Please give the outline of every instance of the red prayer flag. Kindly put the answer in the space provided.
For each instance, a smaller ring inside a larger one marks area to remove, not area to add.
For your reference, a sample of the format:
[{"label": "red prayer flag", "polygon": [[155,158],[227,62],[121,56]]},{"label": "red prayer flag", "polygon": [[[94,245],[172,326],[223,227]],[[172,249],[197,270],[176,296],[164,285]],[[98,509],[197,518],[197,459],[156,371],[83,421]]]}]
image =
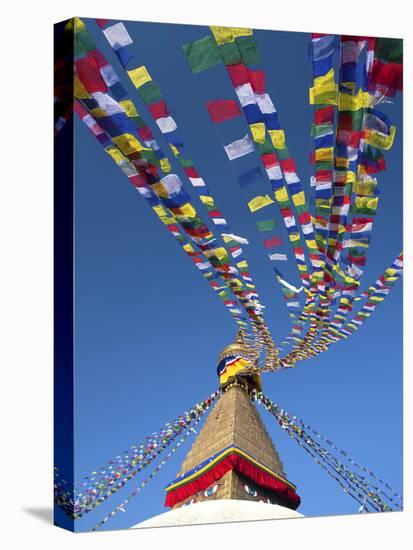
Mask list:
[{"label": "red prayer flag", "polygon": [[200,177],[198,173],[195,168],[191,167],[185,167],[184,170],[185,173],[188,177],[193,178],[198,178]]},{"label": "red prayer flag", "polygon": [[381,86],[386,87],[393,91],[398,90],[402,90],[402,78],[403,68],[402,64],[396,63],[385,63],[375,58],[373,65],[371,73],[371,80],[372,82]]},{"label": "red prayer flag", "polygon": [[245,65],[241,64],[234,65],[230,65],[226,67],[232,82],[235,87],[240,86],[244,84],[249,83],[248,73]]},{"label": "red prayer flag", "polygon": [[316,125],[330,123],[332,123],[333,119],[334,112],[334,108],[331,106],[332,107],[327,107],[315,110],[314,119]]},{"label": "red prayer flag", "polygon": [[298,218],[301,224],[306,224],[310,223],[311,219],[311,217],[309,213],[308,212],[304,212],[300,214],[299,214]]},{"label": "red prayer flag", "polygon": [[158,101],[158,102],[148,105],[148,109],[155,120],[156,120],[163,117],[167,117],[169,113],[168,110],[166,103],[162,100]]},{"label": "red prayer flag", "polygon": [[273,153],[269,153],[261,155],[261,159],[265,167],[265,168],[269,168],[280,165],[277,159],[277,156]]},{"label": "red prayer flag", "polygon": [[96,19],[96,22],[100,28],[103,28],[109,20],[107,19]]},{"label": "red prayer flag", "polygon": [[215,100],[207,102],[207,108],[211,118],[214,123],[219,123],[224,121],[229,120],[240,115],[240,110],[237,104],[234,100]]},{"label": "red prayer flag", "polygon": [[265,75],[264,71],[247,69],[248,78],[253,89],[256,94],[265,94]]},{"label": "red prayer flag", "polygon": [[139,137],[144,141],[148,141],[154,138],[151,130],[148,126],[144,126],[138,129],[138,131]]},{"label": "red prayer flag", "polygon": [[263,243],[264,243],[264,247],[268,249],[274,247],[281,245],[282,243],[281,239],[278,237],[272,237],[274,238],[264,240]]},{"label": "red prayer flag", "polygon": [[78,76],[86,89],[89,93],[100,92],[107,92],[107,87],[100,72],[99,67],[93,55],[89,53],[88,55],[75,61],[75,64]]},{"label": "red prayer flag", "polygon": [[285,159],[280,161],[281,167],[284,172],[296,172],[296,167],[293,159],[291,158],[287,159]]}]

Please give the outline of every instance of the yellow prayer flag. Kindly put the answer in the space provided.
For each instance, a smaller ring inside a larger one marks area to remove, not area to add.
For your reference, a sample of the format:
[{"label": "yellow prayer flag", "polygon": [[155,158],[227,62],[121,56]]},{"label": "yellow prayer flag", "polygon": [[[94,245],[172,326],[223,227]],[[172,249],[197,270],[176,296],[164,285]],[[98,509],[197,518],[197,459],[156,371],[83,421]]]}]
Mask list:
[{"label": "yellow prayer flag", "polygon": [[126,158],[118,148],[113,146],[110,146],[105,148],[105,150],[117,164],[119,164],[124,161],[127,160]]},{"label": "yellow prayer flag", "polygon": [[183,245],[183,249],[188,253],[194,253],[195,251],[191,244],[189,243],[185,243],[187,244]]},{"label": "yellow prayer flag", "polygon": [[210,26],[210,29],[214,37],[217,44],[220,45],[228,43],[233,42],[235,38],[242,36],[248,36],[252,35],[252,29],[246,28],[227,27],[215,26]]},{"label": "yellow prayer flag", "polygon": [[238,268],[242,269],[247,268],[248,268],[248,265],[246,260],[242,260],[244,261],[241,261],[236,264]]},{"label": "yellow prayer flag", "polygon": [[178,157],[180,153],[178,149],[175,145],[171,144],[170,143],[170,147],[175,157]]},{"label": "yellow prayer flag", "polygon": [[208,258],[215,257],[219,260],[221,261],[228,258],[227,252],[225,248],[223,247],[219,247],[214,249],[204,251],[204,255]]},{"label": "yellow prayer flag", "polygon": [[142,66],[135,69],[129,70],[127,72],[129,76],[136,88],[140,87],[147,82],[151,81],[152,80],[145,66]]},{"label": "yellow prayer flag", "polygon": [[80,80],[76,74],[74,76],[74,96],[79,99],[92,99],[92,97],[87,91],[83,84]]},{"label": "yellow prayer flag", "polygon": [[131,134],[126,133],[119,136],[113,137],[112,139],[115,143],[122,151],[126,155],[127,155],[144,150],[145,148],[138,140],[136,137]]},{"label": "yellow prayer flag", "polygon": [[353,191],[358,195],[365,196],[370,196],[374,194],[377,184],[377,180],[374,178],[367,178],[369,179],[357,180],[354,184]]},{"label": "yellow prayer flag", "polygon": [[313,239],[307,239],[306,242],[307,246],[310,250],[314,250],[318,251],[318,246],[315,240]]},{"label": "yellow prayer flag", "polygon": [[370,97],[369,93],[364,91],[360,89],[357,94],[354,95],[342,92],[339,92],[338,97],[338,107],[340,111],[356,111],[362,108],[368,107],[370,102]]},{"label": "yellow prayer flag", "polygon": [[135,106],[133,102],[130,100],[123,100],[119,102],[119,104],[123,109],[128,117],[135,117],[139,116]]},{"label": "yellow prayer flag", "polygon": [[375,147],[386,150],[390,149],[392,146],[394,141],[396,130],[396,126],[391,126],[390,131],[390,135],[386,135],[373,131],[365,131],[364,136],[365,142]]},{"label": "yellow prayer flag", "polygon": [[262,121],[258,123],[250,124],[250,128],[252,135],[254,141],[258,143],[264,143],[265,139],[265,125]]},{"label": "yellow prayer flag", "polygon": [[207,195],[200,195],[199,197],[203,204],[208,206],[213,207],[214,205],[214,200],[211,196]]},{"label": "yellow prayer flag", "polygon": [[351,171],[347,170],[347,171],[342,174],[344,174],[344,178],[343,183],[352,183],[354,184],[356,180],[356,173],[353,171]]},{"label": "yellow prayer flag", "polygon": [[[169,219],[168,213],[165,208],[161,205],[155,205],[157,206],[153,206],[152,208],[161,220],[162,220],[164,224],[166,222],[163,220]],[[172,219],[175,220],[175,218]]]},{"label": "yellow prayer flag", "polygon": [[98,118],[107,116],[105,111],[101,108],[100,107],[96,107],[90,111],[90,113],[94,118]]},{"label": "yellow prayer flag", "polygon": [[167,198],[169,197],[169,193],[166,187],[162,182],[163,181],[159,181],[151,186],[153,190],[159,197],[163,198]]},{"label": "yellow prayer flag", "polygon": [[[289,239],[291,243],[294,243],[300,240],[300,234],[297,232],[292,232],[294,233],[289,233]],[[299,268],[300,266],[302,264],[299,264]]]},{"label": "yellow prayer flag", "polygon": [[276,190],[274,194],[277,201],[278,202],[284,202],[288,200],[289,199],[287,191],[285,187],[286,186],[284,186],[279,189]]},{"label": "yellow prayer flag", "polygon": [[324,209],[328,210],[331,208],[332,200],[333,199],[316,199],[315,204],[316,202],[316,208],[319,209]]},{"label": "yellow prayer flag", "polygon": [[248,202],[248,206],[251,212],[253,213],[265,207],[274,202],[269,196],[270,195],[266,195],[264,196],[258,196],[254,198]]},{"label": "yellow prayer flag", "polygon": [[165,157],[160,160],[160,166],[162,171],[167,174],[171,171],[171,166],[169,160]]},{"label": "yellow prayer flag", "polygon": [[360,210],[368,209],[374,211],[378,210],[377,209],[378,203],[378,197],[371,198],[362,196],[356,196],[355,199],[355,205],[357,209],[362,209]]},{"label": "yellow prayer flag", "polygon": [[336,157],[335,161],[336,163],[336,167],[339,168],[348,168],[350,163],[349,159],[344,158],[340,157]]},{"label": "yellow prayer flag", "polygon": [[314,86],[310,90],[310,104],[324,104],[337,105],[337,97],[338,87],[334,79],[334,69],[330,69],[327,74],[314,78]]},{"label": "yellow prayer flag", "polygon": [[285,134],[284,130],[280,129],[278,130],[269,130],[269,134],[271,139],[272,144],[275,149],[283,149],[286,147],[285,138]]},{"label": "yellow prayer flag", "polygon": [[329,148],[324,148],[316,149],[315,154],[315,160],[318,161],[329,161],[333,160],[333,147],[327,147]]},{"label": "yellow prayer flag", "polygon": [[171,209],[175,215],[184,218],[195,218],[196,216],[196,212],[192,205],[189,203],[187,203],[179,207],[173,208],[171,208]]},{"label": "yellow prayer flag", "polygon": [[305,204],[305,196],[304,191],[299,191],[301,192],[292,195],[292,199],[294,206],[298,207],[300,206],[304,206]]}]

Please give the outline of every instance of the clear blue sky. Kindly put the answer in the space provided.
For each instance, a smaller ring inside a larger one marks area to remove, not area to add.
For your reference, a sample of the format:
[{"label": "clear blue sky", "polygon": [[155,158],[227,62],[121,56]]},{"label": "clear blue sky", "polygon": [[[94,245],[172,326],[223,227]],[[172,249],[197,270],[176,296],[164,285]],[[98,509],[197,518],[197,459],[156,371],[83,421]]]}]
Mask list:
[{"label": "clear blue sky", "polygon": [[[217,355],[234,337],[236,327],[230,315],[185,254],[81,122],[75,121],[76,189],[76,327],[75,468],[77,480],[149,434],[216,389],[218,381],[215,372]],[[402,488],[402,287],[400,283],[360,330],[346,342],[336,344],[319,357],[297,365],[296,369],[263,376],[264,393],[330,438],[354,458],[376,472],[401,492]],[[251,240],[245,249],[250,268],[266,308],[266,320],[277,343],[289,332],[290,322],[281,294],[236,179],[200,97],[199,89],[182,53],[181,44],[208,35],[206,27],[129,22],[126,26],[134,41],[136,61],[147,66],[177,120],[188,151],[211,190],[233,231]],[[310,68],[307,51],[310,35],[300,33],[256,31],[255,35],[267,75],[267,87],[274,100],[287,135],[288,146],[307,189],[312,167],[307,163],[312,146],[309,130],[313,112],[308,103]],[[402,249],[402,152],[401,97],[385,109],[399,128],[394,147],[385,155],[389,171],[379,174],[381,197],[363,287],[370,285]],[[284,463],[288,478],[296,484],[303,503],[298,511],[308,516],[355,513],[358,505],[276,425],[274,419],[261,409],[263,418]],[[173,479],[189,447],[188,442],[125,510],[107,523],[107,529],[125,528],[164,510],[164,486]],[[108,501],[76,523],[77,530],[90,530],[152,471],[149,467]],[[201,74],[202,88],[208,99],[234,99],[234,94],[222,66]],[[115,68],[146,120],[150,117],[93,20],[85,20],[98,45]],[[246,134],[243,121],[228,125],[228,142]],[[152,129],[166,151],[166,144],[152,123]],[[252,168],[253,158],[240,160]],[[285,273],[294,281],[292,268]]]}]

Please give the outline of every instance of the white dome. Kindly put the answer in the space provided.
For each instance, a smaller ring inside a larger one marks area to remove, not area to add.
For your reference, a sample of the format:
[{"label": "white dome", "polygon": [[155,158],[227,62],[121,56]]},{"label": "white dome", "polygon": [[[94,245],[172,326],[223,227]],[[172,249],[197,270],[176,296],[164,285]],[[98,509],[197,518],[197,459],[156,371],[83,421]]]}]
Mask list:
[{"label": "white dome", "polygon": [[208,501],[204,501],[177,508],[155,516],[133,526],[132,528],[141,528],[175,526],[219,523],[264,520],[285,519],[303,517],[303,515],[293,510],[282,506],[245,500],[223,499]]}]

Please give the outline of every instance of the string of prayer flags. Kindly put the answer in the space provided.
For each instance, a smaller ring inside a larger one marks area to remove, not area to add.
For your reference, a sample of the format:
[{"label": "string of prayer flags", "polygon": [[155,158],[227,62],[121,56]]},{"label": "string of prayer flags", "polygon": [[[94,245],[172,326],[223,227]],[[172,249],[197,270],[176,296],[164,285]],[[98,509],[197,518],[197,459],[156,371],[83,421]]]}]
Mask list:
[{"label": "string of prayer flags", "polygon": [[[137,88],[159,128],[166,138],[174,154],[178,159],[186,175],[192,184],[199,192],[200,198],[207,209],[208,213],[214,224],[225,230],[229,229],[226,220],[218,209],[208,189],[191,161],[182,156],[183,141],[177,133],[177,125],[161,95],[159,88],[153,81],[147,68],[143,66],[137,67],[133,59],[129,63],[128,73],[130,77],[134,76]],[[267,331],[260,312],[261,308],[258,299],[255,303],[256,309],[243,305],[253,325],[255,322],[261,330]],[[239,285],[236,278],[237,272],[236,268],[231,276],[225,276],[241,303],[245,302],[242,297],[243,285]],[[238,246],[232,246],[229,250],[232,257],[242,259],[242,249]],[[152,91],[156,92],[153,98],[149,97],[147,93],[143,94],[143,90],[152,84]],[[222,261],[212,260],[210,260],[216,269],[225,267]],[[238,323],[243,324],[244,320],[237,314],[230,310]],[[174,211],[176,218],[181,222],[181,212]],[[207,264],[207,262],[197,261],[197,267]],[[195,238],[193,228],[190,232],[191,239]],[[212,253],[213,259],[219,248],[215,248]],[[203,250],[204,255],[209,256],[209,252]],[[220,297],[225,298],[225,293],[220,293]],[[186,213],[190,212],[186,207]]]},{"label": "string of prayer flags", "polygon": [[[401,82],[380,80],[381,64],[400,63],[400,44],[383,44],[376,39],[312,35],[312,45],[314,122],[313,127],[315,175],[313,179],[315,215],[310,214],[305,194],[286,143],[286,136],[273,101],[266,89],[265,72],[248,67],[258,61],[257,46],[251,29],[213,27],[211,36],[184,46],[190,68],[195,72],[224,62],[249,129],[246,137],[225,145],[228,158],[234,160],[257,150],[271,184],[273,197],[260,190],[248,203],[251,212],[256,212],[276,201],[288,235],[302,283],[307,288],[303,310],[296,314],[299,304],[292,291],[283,290],[290,315],[295,317],[291,338],[296,338],[293,351],[282,358],[273,358],[270,352],[264,368],[288,365],[325,351],[330,344],[347,336],[346,317],[356,299],[370,241],[379,196],[374,175],[384,168],[383,150],[390,148],[395,138],[395,128],[384,114],[377,109],[377,103],[388,88],[390,98]],[[75,25],[78,36],[75,90],[87,113],[83,119],[108,153],[148,202],[224,302],[241,327],[249,319],[256,345],[260,346],[272,341],[261,316],[263,307],[254,295],[250,298],[248,291],[256,292],[248,270],[231,264],[231,257],[244,262],[241,246],[247,241],[232,232],[200,174],[183,152],[183,142],[176,123],[147,67],[134,62],[130,55],[132,43],[124,25],[103,22],[99,25],[106,33],[111,47],[125,53],[122,63],[164,137],[214,223],[221,231],[222,246],[215,242],[216,236],[205,226],[181,185],[179,191],[164,192],[161,173],[173,176],[170,165],[141,116],[116,87],[116,76],[111,67],[94,54],[95,47],[80,19]],[[240,108],[234,100],[212,100],[208,105],[212,120],[217,124],[240,114]],[[237,176],[241,188],[266,182],[258,168]],[[353,324],[357,326],[375,309],[375,295]],[[339,84],[335,81],[333,57],[339,46],[341,51]],[[274,231],[273,222],[266,218],[256,221],[258,231]],[[273,261],[286,261],[287,253],[268,253]],[[303,235],[311,268],[309,273],[300,231]],[[306,335],[300,337],[306,323],[310,325]],[[337,132],[334,128],[334,115],[338,111]],[[264,247],[270,242],[278,236],[264,239]],[[276,279],[286,280],[277,269]],[[143,160],[145,175],[138,168]]]},{"label": "string of prayer flags", "polygon": [[[364,511],[386,511],[402,509],[402,499],[398,494],[388,495],[386,490],[391,487],[381,481],[368,469],[360,466],[353,461],[351,463],[368,475],[361,475],[352,470],[341,461],[338,457],[321,445],[320,440],[322,439],[340,455],[348,457],[347,453],[339,449],[328,440],[313,430],[296,417],[280,407],[260,392],[254,391],[254,399],[266,409],[276,420],[281,427],[293,439],[342,487],[345,492],[362,505]],[[377,487],[377,480],[382,485]]]},{"label": "string of prayer flags", "polygon": [[[171,209],[175,216],[171,218],[163,208],[159,202],[159,197],[144,184],[133,165],[129,164],[129,170],[126,174],[131,182],[145,199],[152,206],[154,211],[163,222],[167,224],[168,228],[188,255],[193,256],[192,249],[186,246],[187,241],[183,238],[181,233],[175,231],[171,225],[175,220],[179,220],[184,230],[193,241],[201,245],[203,241],[206,247],[203,254],[204,257],[209,259],[209,263],[195,258],[197,267],[200,265],[208,265],[216,269],[223,265],[223,260],[225,256],[220,255],[219,248],[215,248],[209,244],[212,234],[206,230],[206,227],[201,225],[197,220],[193,207],[189,203],[179,204],[180,200],[172,197],[169,198],[175,206],[170,205]],[[242,323],[243,319],[237,314],[230,312],[238,323]],[[210,272],[206,270],[201,270],[207,281],[210,277]],[[160,189],[156,188],[156,179],[152,186],[158,193],[162,193]],[[129,162],[126,157],[121,157],[123,165]],[[86,123],[87,116],[82,116]],[[116,163],[117,156],[112,156]],[[105,148],[110,151],[110,146]],[[225,298],[221,294],[220,298]],[[94,131],[95,136],[98,133]]]},{"label": "string of prayer flags", "polygon": [[[249,125],[253,139],[261,151],[261,155],[275,154],[276,150],[275,163],[270,168],[266,165],[263,158],[264,166],[273,185],[277,185],[283,174],[291,192],[293,204],[302,218],[300,221],[301,227],[305,227],[304,234],[305,242],[313,254],[317,254],[318,250],[304,193],[293,162],[286,146],[284,132],[280,126],[276,109],[268,93],[264,93],[265,75],[261,70],[256,73],[245,65],[254,64],[251,60],[235,63],[226,63],[228,73]],[[290,229],[290,240],[297,241],[297,234]],[[264,137],[267,130],[271,139],[271,143]],[[300,273],[304,278],[304,274],[301,267]],[[256,94],[254,87],[260,92]],[[239,43],[235,40],[235,46]],[[259,61],[255,58],[254,63]],[[290,218],[295,216],[291,213]]]},{"label": "string of prayer flags", "polygon": [[133,445],[126,451],[109,461],[107,465],[98,468],[93,472],[74,485],[66,482],[59,471],[55,470],[55,501],[72,519],[78,519],[101,504],[110,496],[122,488],[125,484],[136,476],[143,469],[149,465],[174,441],[188,428],[192,429],[193,425],[199,422],[219,396],[221,392],[217,391],[198,403],[171,422],[167,422],[164,427],[145,438],[144,442],[139,445]]},{"label": "string of prayer flags", "polygon": [[163,459],[149,475],[149,476],[140,483],[137,488],[134,489],[130,495],[126,498],[113,510],[102,519],[91,531],[96,531],[104,525],[120,511],[125,512],[125,508],[129,503],[148,483],[152,479],[157,475],[160,470],[192,433],[196,433],[194,426],[196,426],[202,418],[197,418],[193,426],[190,427],[178,441],[171,451],[167,453]]},{"label": "string of prayer flags", "polygon": [[333,66],[333,59],[338,47],[337,36],[313,34],[310,45],[310,54],[312,61],[314,88],[316,88],[316,79],[329,76],[331,85],[329,93],[315,97],[314,92],[312,98],[310,93],[310,103],[314,103],[314,121],[311,130],[314,142],[314,148],[313,161],[315,165],[315,174],[314,178],[315,190],[315,210],[314,227],[315,239],[321,254],[321,263],[319,267],[323,267],[326,248],[328,229],[328,220],[330,215],[332,198],[332,186],[334,163],[334,107],[337,103],[338,86],[335,81],[335,72]]}]

